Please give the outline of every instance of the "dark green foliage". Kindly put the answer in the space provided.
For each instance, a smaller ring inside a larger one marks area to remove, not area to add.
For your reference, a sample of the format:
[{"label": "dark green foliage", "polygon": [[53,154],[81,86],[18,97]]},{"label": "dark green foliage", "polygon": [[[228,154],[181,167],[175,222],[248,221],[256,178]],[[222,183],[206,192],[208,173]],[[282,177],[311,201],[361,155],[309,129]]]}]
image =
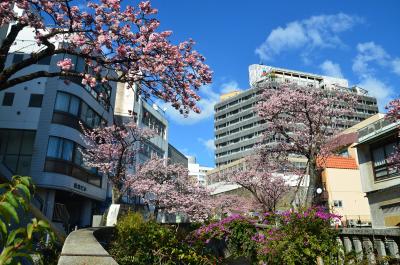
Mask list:
[{"label": "dark green foliage", "polygon": [[22,217],[28,212],[30,199],[34,191],[34,186],[31,181],[30,177],[14,176],[10,182],[0,184],[0,247],[1,251],[0,256],[0,264],[20,264],[24,259],[27,260],[32,261],[30,254],[35,253],[32,244],[34,237],[41,237],[50,232],[48,223],[42,220],[32,219],[32,221],[26,225],[22,225],[21,222]]},{"label": "dark green foliage", "polygon": [[159,224],[152,220],[145,221],[140,214],[130,212],[118,221],[115,238],[110,247],[110,253],[120,265],[137,264],[137,265],[164,264],[214,264],[213,259],[198,249],[178,239],[175,231],[168,227]]},{"label": "dark green foliage", "polygon": [[36,252],[40,255],[40,260],[35,264],[40,265],[57,265],[59,257],[61,253],[62,246],[59,242],[55,240],[50,238],[50,239],[47,243],[44,238],[41,238],[35,247]]}]

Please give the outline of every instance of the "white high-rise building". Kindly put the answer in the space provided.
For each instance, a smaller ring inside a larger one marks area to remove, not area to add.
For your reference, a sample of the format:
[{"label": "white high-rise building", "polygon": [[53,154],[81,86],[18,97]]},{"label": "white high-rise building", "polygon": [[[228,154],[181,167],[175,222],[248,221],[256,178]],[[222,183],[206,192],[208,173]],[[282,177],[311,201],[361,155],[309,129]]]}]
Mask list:
[{"label": "white high-rise building", "polygon": [[213,168],[211,167],[202,166],[196,162],[196,157],[192,156],[187,156],[188,160],[188,164],[189,176],[191,176],[197,179],[198,182],[202,185],[207,185],[207,180],[206,176],[209,171],[213,170]]}]

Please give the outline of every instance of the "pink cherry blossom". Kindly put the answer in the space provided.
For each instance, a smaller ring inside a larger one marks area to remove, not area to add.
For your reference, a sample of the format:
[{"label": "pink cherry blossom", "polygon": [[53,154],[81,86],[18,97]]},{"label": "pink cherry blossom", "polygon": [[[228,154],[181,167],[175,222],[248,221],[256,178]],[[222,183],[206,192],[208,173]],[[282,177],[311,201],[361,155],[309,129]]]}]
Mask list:
[{"label": "pink cherry blossom", "polygon": [[[21,83],[41,77],[56,77],[61,76],[84,77],[81,83],[93,87],[99,82],[123,82],[128,83],[128,87],[132,87],[136,84],[140,84],[143,95],[147,97],[159,97],[166,102],[170,102],[180,113],[187,114],[191,111],[200,112],[196,104],[199,99],[198,92],[201,86],[211,83],[212,72],[205,63],[205,58],[194,49],[194,43],[191,39],[174,45],[170,39],[172,31],[159,31],[160,23],[156,17],[157,9],[153,8],[150,1],[140,2],[137,7],[131,6],[129,1],[105,0],[87,2],[85,8],[75,5],[71,5],[71,1],[63,0],[58,1],[38,0],[10,0],[0,2],[0,27],[11,23],[11,29],[0,47],[0,91],[7,89]],[[24,68],[33,65],[39,60],[46,57],[59,54],[82,57],[86,61],[86,66],[83,72],[76,72],[72,67],[68,68],[68,64],[60,63],[60,71],[50,72],[42,71],[33,71],[22,76],[15,74]],[[6,66],[5,62],[12,45],[17,39],[24,28],[30,28],[36,33],[35,39],[40,48],[21,62]],[[20,17],[13,7],[18,7],[23,11]],[[98,71],[92,76],[94,69],[99,67],[105,71]],[[63,45],[58,45],[54,40],[62,40]]]},{"label": "pink cherry blossom", "polygon": [[57,66],[61,68],[62,70],[66,71],[70,70],[73,66],[72,61],[70,58],[66,58],[62,60],[57,63]]},{"label": "pink cherry blossom", "polygon": [[[288,155],[300,155],[307,159],[307,169],[310,179],[309,186],[306,198],[306,204],[311,205],[314,201],[315,191],[316,187],[321,185],[321,176],[317,167],[317,158],[322,159],[330,153],[332,145],[329,140],[334,136],[344,127],[350,125],[345,118],[354,112],[357,100],[357,96],[346,89],[337,88],[329,90],[319,88],[302,86],[290,83],[286,84],[278,84],[272,80],[263,89],[262,99],[258,106],[258,113],[262,120],[264,120],[266,130],[263,137],[269,153],[284,152]],[[267,144],[272,140],[276,144]]]},{"label": "pink cherry blossom", "polygon": [[212,199],[210,195],[210,191],[198,184],[197,180],[188,175],[188,170],[179,164],[170,164],[167,159],[153,157],[142,164],[137,165],[134,173],[128,174],[126,184],[135,195],[140,197],[143,202],[150,206],[154,207],[156,216],[161,213],[169,213],[180,214],[188,218],[193,221],[203,221],[209,217],[214,205],[210,203]]},{"label": "pink cherry blossom", "polygon": [[125,182],[127,181],[127,172],[135,167],[137,156],[143,143],[156,134],[148,129],[139,128],[133,120],[128,123],[120,125],[114,125],[96,128],[91,131],[83,127],[83,139],[87,147],[84,151],[84,159],[87,166],[98,168],[101,173],[105,175],[113,187],[112,202],[118,203],[122,195],[126,188]]}]

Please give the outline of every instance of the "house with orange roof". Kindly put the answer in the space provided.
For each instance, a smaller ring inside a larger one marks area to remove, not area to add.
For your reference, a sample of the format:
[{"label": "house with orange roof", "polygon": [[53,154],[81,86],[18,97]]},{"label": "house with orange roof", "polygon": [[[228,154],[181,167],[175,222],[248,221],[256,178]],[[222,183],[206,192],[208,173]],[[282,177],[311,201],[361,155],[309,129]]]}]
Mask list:
[{"label": "house with orange roof", "polygon": [[328,198],[328,205],[332,212],[341,215],[343,225],[354,225],[358,223],[370,223],[371,220],[369,204],[364,192],[362,191],[361,178],[358,166],[355,158],[348,156],[331,156],[319,162],[320,166],[323,168],[322,175],[322,179],[323,189]]}]

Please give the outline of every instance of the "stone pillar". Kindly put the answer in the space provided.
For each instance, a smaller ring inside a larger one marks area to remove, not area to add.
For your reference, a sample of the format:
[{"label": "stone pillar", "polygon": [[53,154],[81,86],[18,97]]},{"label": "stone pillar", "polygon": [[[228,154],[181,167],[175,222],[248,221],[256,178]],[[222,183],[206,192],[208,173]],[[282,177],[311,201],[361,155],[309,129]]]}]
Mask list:
[{"label": "stone pillar", "polygon": [[386,256],[386,252],[385,245],[382,239],[383,238],[375,238],[374,241],[374,246],[377,251],[378,257],[380,258]]},{"label": "stone pillar", "polygon": [[396,242],[396,241],[391,238],[387,238],[385,242],[385,245],[386,243],[389,251],[389,254],[391,257],[400,258],[399,252],[399,248]]},{"label": "stone pillar", "polygon": [[343,240],[344,245],[345,253],[348,253],[352,251],[353,250],[352,243],[349,237],[348,236],[344,236],[343,239]]},{"label": "stone pillar", "polygon": [[357,260],[362,260],[363,256],[363,252],[362,243],[360,239],[358,237],[354,236],[352,239],[354,247],[354,250],[357,256]]},{"label": "stone pillar", "polygon": [[374,252],[374,248],[373,244],[369,238],[370,237],[363,237],[363,241],[362,244],[365,251],[365,254],[368,260],[368,263],[371,264],[376,264],[376,260]]}]

